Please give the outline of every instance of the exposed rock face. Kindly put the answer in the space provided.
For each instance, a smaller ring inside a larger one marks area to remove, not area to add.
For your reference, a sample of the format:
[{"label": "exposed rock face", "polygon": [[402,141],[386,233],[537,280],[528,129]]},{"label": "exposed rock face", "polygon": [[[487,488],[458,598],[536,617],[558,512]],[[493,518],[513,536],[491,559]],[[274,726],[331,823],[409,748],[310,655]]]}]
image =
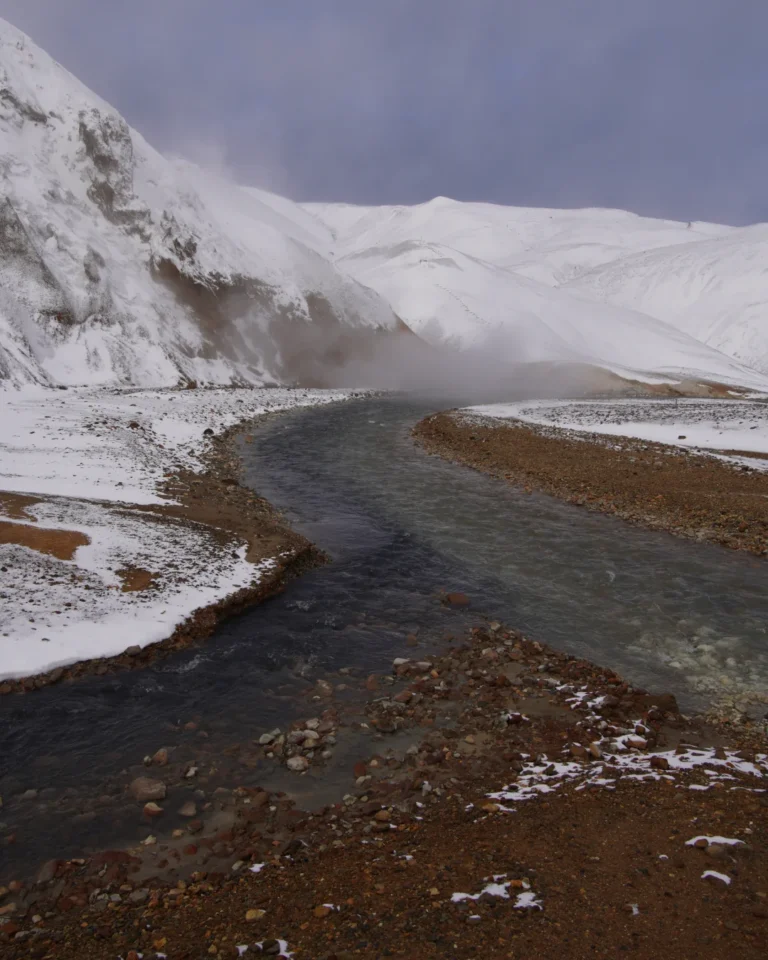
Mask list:
[{"label": "exposed rock face", "polygon": [[372,352],[379,337],[396,335],[400,325],[387,303],[333,265],[323,251],[332,234],[304,210],[286,200],[226,182],[187,163],[169,160],[155,152],[119,115],[13,27],[0,20],[0,174],[3,198],[0,202],[0,380],[65,384],[128,383],[147,386],[181,383],[257,383],[277,379],[318,385],[334,381],[350,358]]}]

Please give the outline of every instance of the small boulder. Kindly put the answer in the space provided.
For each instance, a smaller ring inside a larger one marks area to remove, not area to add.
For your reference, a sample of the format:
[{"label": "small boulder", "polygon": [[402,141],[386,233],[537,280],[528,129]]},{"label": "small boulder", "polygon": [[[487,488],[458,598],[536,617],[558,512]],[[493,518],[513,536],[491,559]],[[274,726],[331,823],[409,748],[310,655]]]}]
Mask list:
[{"label": "small boulder", "polygon": [[161,781],[146,777],[138,777],[132,781],[129,787],[129,791],[135,800],[140,803],[146,803],[165,799],[167,792],[166,785]]},{"label": "small boulder", "polygon": [[467,607],[470,605],[470,601],[466,594],[458,592],[444,594],[443,601],[445,605],[456,607]]},{"label": "small boulder", "polygon": [[36,884],[41,885],[46,884],[54,879],[59,865],[59,860],[48,860],[41,868],[36,878]]}]

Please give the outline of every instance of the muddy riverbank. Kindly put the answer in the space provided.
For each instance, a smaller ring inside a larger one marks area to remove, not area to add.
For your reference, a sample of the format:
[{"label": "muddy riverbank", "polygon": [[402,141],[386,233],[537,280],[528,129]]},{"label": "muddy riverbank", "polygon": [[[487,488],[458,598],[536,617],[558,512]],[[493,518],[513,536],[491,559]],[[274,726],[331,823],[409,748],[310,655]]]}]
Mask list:
[{"label": "muddy riverbank", "polygon": [[766,557],[768,553],[768,475],[745,466],[732,466],[711,456],[661,444],[619,437],[535,427],[455,411],[426,417],[414,428],[414,436],[424,449],[531,491],[542,492],[591,511],[612,515],[633,524]]}]

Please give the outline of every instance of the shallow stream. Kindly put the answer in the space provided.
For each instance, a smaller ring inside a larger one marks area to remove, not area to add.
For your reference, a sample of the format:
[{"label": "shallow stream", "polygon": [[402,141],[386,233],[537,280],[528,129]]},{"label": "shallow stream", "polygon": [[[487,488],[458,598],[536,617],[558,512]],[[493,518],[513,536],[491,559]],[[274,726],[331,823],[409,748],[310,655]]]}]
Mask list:
[{"label": "shallow stream", "polygon": [[[283,594],[226,623],[211,640],[140,671],[84,680],[0,700],[0,838],[15,834],[17,842],[0,847],[0,881],[24,872],[34,862],[134,842],[147,833],[124,789],[144,755],[164,745],[193,760],[202,749],[219,759],[216,783],[258,783],[265,771],[228,762],[224,750],[309,711],[301,696],[315,678],[351,666],[359,676],[389,670],[393,656],[407,655],[406,635],[418,634],[420,652],[435,651],[483,616],[503,621],[544,642],[616,669],[637,686],[674,693],[684,710],[702,710],[721,700],[768,690],[768,597],[765,562],[712,546],[679,540],[512,488],[502,482],[424,454],[409,437],[412,424],[437,407],[385,397],[284,414],[264,422],[242,449],[247,483],[286,513],[289,522],[329,554],[332,562],[291,583]],[[462,591],[472,599],[468,611],[440,604],[441,591]]]}]

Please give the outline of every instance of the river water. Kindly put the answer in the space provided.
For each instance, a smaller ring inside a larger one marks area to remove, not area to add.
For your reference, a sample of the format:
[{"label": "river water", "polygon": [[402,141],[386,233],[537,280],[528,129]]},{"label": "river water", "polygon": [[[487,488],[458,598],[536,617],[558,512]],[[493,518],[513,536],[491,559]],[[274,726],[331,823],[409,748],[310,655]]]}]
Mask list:
[{"label": "river water", "polygon": [[[145,754],[165,745],[194,760],[201,748],[195,732],[182,729],[191,719],[204,731],[209,756],[308,712],[296,695],[317,677],[350,666],[363,674],[388,669],[394,656],[407,654],[406,635],[417,633],[421,651],[438,650],[449,638],[484,617],[499,619],[548,644],[616,669],[637,686],[674,693],[684,710],[703,710],[725,698],[744,700],[768,690],[768,595],[765,563],[748,556],[647,531],[538,495],[528,495],[496,480],[423,453],[409,437],[412,425],[436,407],[402,399],[377,398],[284,414],[264,422],[242,452],[247,483],[287,514],[289,522],[327,552],[332,562],[291,583],[283,594],[224,624],[209,641],[141,671],[79,681],[0,701],[0,838],[15,832],[18,842],[0,848],[0,882],[38,860],[137,840],[136,807],[124,800],[125,786]],[[440,604],[440,591],[462,591],[472,599],[469,611]],[[229,767],[221,761],[218,782],[225,784]],[[259,782],[259,769],[249,771],[252,782]]]}]

